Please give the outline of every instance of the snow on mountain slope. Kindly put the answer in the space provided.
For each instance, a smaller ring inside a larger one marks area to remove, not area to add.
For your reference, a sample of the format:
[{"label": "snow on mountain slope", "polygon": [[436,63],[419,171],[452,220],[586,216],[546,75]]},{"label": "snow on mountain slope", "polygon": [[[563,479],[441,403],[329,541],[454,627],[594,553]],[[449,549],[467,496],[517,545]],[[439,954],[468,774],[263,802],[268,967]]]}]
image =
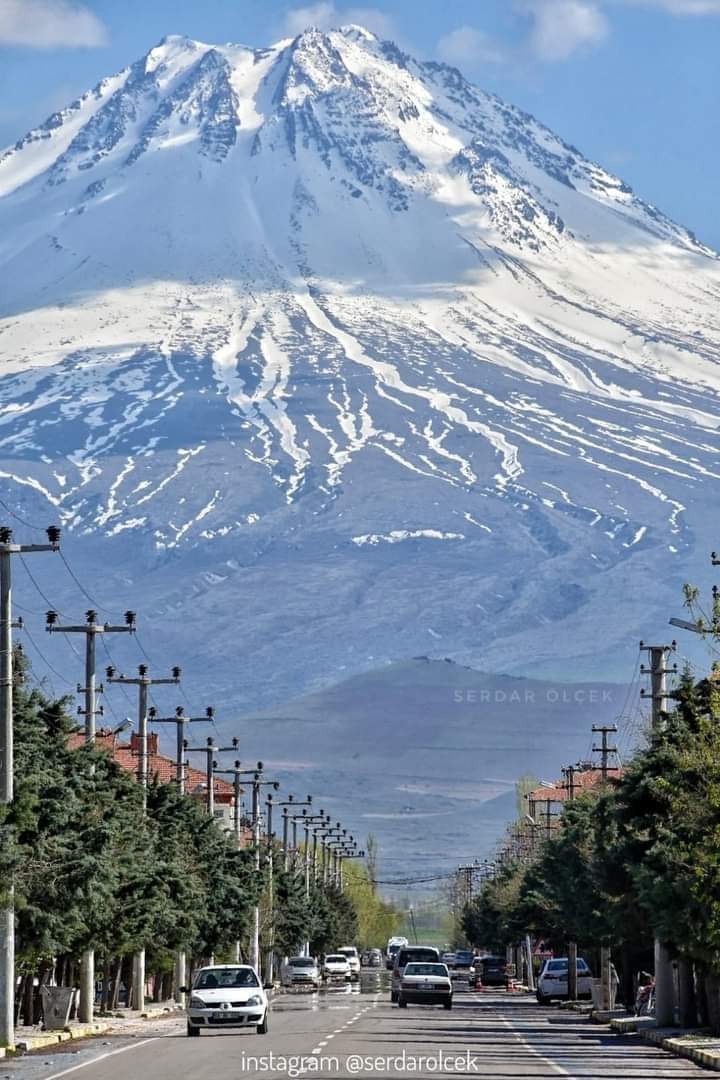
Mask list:
[{"label": "snow on mountain slope", "polygon": [[[556,672],[573,660],[579,674],[618,675],[637,637],[664,623],[690,565],[717,540],[720,261],[712,251],[531,117],[472,86],[452,67],[417,61],[356,26],[325,33],[312,30],[262,51],[168,37],[129,69],[107,79],[0,156],[0,475],[7,504],[30,518],[57,517],[83,551],[88,575],[105,573],[150,613],[175,616],[166,638],[180,649],[195,618],[211,617],[252,671],[236,702],[257,705],[337,674],[438,647],[460,659],[507,671]],[[199,678],[223,680],[221,657],[197,660]]]}]

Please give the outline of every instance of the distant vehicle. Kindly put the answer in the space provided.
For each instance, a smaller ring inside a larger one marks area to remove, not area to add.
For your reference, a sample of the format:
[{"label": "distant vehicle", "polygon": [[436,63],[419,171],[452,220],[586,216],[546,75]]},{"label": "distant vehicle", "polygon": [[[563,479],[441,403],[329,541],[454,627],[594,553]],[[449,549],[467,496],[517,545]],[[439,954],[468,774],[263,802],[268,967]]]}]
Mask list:
[{"label": "distant vehicle", "polygon": [[351,978],[355,980],[359,979],[361,964],[357,948],[353,946],[338,948],[337,953],[341,955],[346,956],[350,965],[351,974]]},{"label": "distant vehicle", "polygon": [[455,954],[453,963],[451,969],[451,978],[468,979],[473,965],[474,957],[472,950],[458,950]]},{"label": "distant vehicle", "polygon": [[447,965],[443,963],[429,963],[411,962],[406,964],[400,982],[397,1001],[399,1007],[404,1008],[410,1003],[425,1004],[441,1004],[449,1011],[452,1007],[453,993],[452,982]]},{"label": "distant vehicle", "polygon": [[191,993],[187,1009],[187,1036],[199,1036],[202,1029],[254,1026],[258,1034],[267,1034],[269,1005],[265,990],[255,970],[247,965],[211,965],[199,969],[194,976],[191,988],[183,991]]},{"label": "distant vehicle", "polygon": [[441,953],[441,961],[446,964],[447,964],[449,968],[455,963],[456,952],[446,951]]},{"label": "distant vehicle", "polygon": [[361,966],[365,967],[376,968],[381,967],[383,962],[382,951],[378,948],[365,949],[362,954],[361,959]]},{"label": "distant vehicle", "polygon": [[488,955],[481,957],[476,957],[469,975],[469,982],[471,987],[484,986],[505,986],[507,981],[507,963],[505,957]]},{"label": "distant vehicle", "polygon": [[387,944],[387,951],[389,951],[392,945],[402,946],[409,944],[408,938],[400,935],[394,935],[389,938]]},{"label": "distant vehicle", "polygon": [[440,964],[440,958],[438,948],[424,946],[408,945],[399,949],[396,955],[392,972],[391,989],[391,1002],[397,1002],[402,978],[405,967],[410,963],[419,963]]},{"label": "distant vehicle", "polygon": [[344,955],[340,953],[326,955],[322,968],[322,977],[331,981],[351,981],[352,973],[348,958]]},{"label": "distant vehicle", "polygon": [[[568,957],[548,959],[544,964],[537,981],[537,999],[539,1003],[544,1004],[548,1003],[554,998],[568,998]],[[583,958],[577,957],[577,997],[589,998],[592,996],[592,981],[590,969]]]},{"label": "distant vehicle", "polygon": [[281,972],[281,985],[288,987],[310,987],[314,989],[319,988],[321,980],[321,973],[317,963],[312,957],[302,956],[288,958]]},{"label": "distant vehicle", "polygon": [[387,970],[392,970],[394,963],[396,957],[401,948],[408,944],[407,939],[393,939],[391,938],[387,945],[386,966]]}]

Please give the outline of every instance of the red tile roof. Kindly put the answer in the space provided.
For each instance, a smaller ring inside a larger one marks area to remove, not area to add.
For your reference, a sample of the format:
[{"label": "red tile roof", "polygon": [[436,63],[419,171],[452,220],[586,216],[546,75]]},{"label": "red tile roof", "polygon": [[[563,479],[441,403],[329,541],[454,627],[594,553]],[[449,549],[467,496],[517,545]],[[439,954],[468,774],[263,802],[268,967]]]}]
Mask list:
[{"label": "red tile roof", "polygon": [[[96,746],[110,753],[116,763],[129,772],[136,772],[138,767],[137,738],[134,732],[130,743],[121,743],[117,741],[117,736],[108,729],[100,729],[96,734]],[[151,732],[148,736],[148,776],[150,780],[155,778],[161,783],[174,782],[176,775],[176,765],[173,759],[157,752],[157,735]],[[204,795],[206,788],[206,772],[188,765],[186,769],[186,782],[187,790],[191,795],[199,790]],[[223,804],[232,804],[234,800],[234,785],[220,778],[214,777],[214,797],[217,802]],[[71,749],[82,745],[85,740],[84,732],[72,732],[68,738],[68,745]]]},{"label": "red tile roof", "polygon": [[[529,802],[565,802],[569,797],[569,791],[565,781],[559,780],[549,785],[539,787],[530,792],[526,797]],[[579,770],[574,773],[573,784],[576,794],[581,793],[597,786],[602,782],[602,772],[598,769]],[[614,778],[622,775],[622,769],[617,767],[607,769]]]}]

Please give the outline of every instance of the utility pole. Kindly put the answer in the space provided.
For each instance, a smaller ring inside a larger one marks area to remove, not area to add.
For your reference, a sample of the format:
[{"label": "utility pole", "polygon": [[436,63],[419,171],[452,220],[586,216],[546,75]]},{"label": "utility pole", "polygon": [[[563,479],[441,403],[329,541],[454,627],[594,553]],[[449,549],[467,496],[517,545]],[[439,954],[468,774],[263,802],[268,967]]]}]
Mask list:
[{"label": "utility pole", "polygon": [[[213,707],[208,706],[204,716],[194,717],[187,717],[182,706],[178,706],[175,711],[175,715],[171,717],[158,717],[156,708],[151,706],[148,712],[148,722],[157,724],[174,723],[176,730],[176,781],[180,795],[185,795],[186,781],[186,766],[184,754],[185,731],[187,724],[198,722],[212,722],[214,715]],[[176,1003],[184,1008],[185,1002],[185,995],[180,988],[186,985],[187,977],[187,956],[185,950],[181,949],[177,951],[175,958],[174,973],[174,994]]]},{"label": "utility pole", "polygon": [[[301,819],[304,831],[304,885],[305,899],[309,904],[310,896],[311,858],[309,836],[311,824],[324,824],[328,821],[324,811],[321,807],[317,815],[310,815],[303,809]],[[313,888],[316,882],[317,866],[317,845],[318,833],[315,827],[313,833],[312,858],[312,874]],[[310,941],[306,940],[303,947],[303,956],[310,956]],[[293,818],[293,830],[294,833],[297,819]]]},{"label": "utility pole", "polygon": [[185,739],[183,746],[186,752],[199,752],[204,754],[206,758],[206,809],[209,817],[214,818],[215,814],[214,783],[214,775],[217,765],[214,758],[215,753],[220,753],[228,751],[237,751],[240,742],[236,736],[232,740],[232,745],[228,747],[220,747],[215,745],[212,735],[207,738],[205,746],[191,747]]},{"label": "utility pole", "polygon": [[[577,1001],[577,942],[573,939],[568,942],[568,997],[570,1001]],[[564,781],[563,786],[567,792],[567,797],[569,802],[574,801],[575,793],[575,780],[576,766],[570,765],[562,770]]]},{"label": "utility pole", "polygon": [[143,811],[147,811],[148,760],[147,737],[148,709],[148,691],[151,686],[165,684],[178,684],[181,676],[181,668],[175,665],[171,670],[171,676],[156,678],[149,676],[147,665],[141,663],[138,667],[138,676],[130,677],[116,673],[114,666],[107,666],[106,671],[107,680],[111,684],[134,685],[138,687],[138,760],[137,779],[142,789]]},{"label": "utility pole", "polygon": [[[308,795],[304,801],[296,801],[294,795],[290,794],[287,800],[275,805],[282,806],[283,830],[282,834],[283,838],[282,844],[283,856],[283,869],[286,873],[289,868],[289,840],[290,808],[310,807],[312,804],[312,796]],[[292,818],[293,826],[293,834],[296,842],[296,823],[297,819],[294,815]],[[295,856],[295,849],[292,854]]]},{"label": "utility pole", "polygon": [[[46,529],[48,544],[13,544],[11,528],[4,526],[0,528],[0,804],[10,805],[14,798],[14,765],[12,603],[12,556],[36,552],[59,551],[60,529],[52,525]],[[14,1047],[15,948],[14,889],[11,883],[7,905],[0,909],[0,1047]]]},{"label": "utility pole", "polygon": [[[148,691],[151,686],[162,684],[178,684],[181,676],[181,667],[173,666],[170,677],[151,678],[146,664],[139,664],[137,677],[130,677],[117,673],[113,666],[106,667],[106,677],[110,684],[136,685],[138,689],[138,761],[137,778],[141,788],[143,814],[147,812],[148,760],[147,735],[148,709]],[[136,951],[133,961],[133,1007],[142,1012],[145,1006],[145,948]]]},{"label": "utility pole", "polygon": [[601,754],[601,762],[600,769],[603,783],[607,783],[609,768],[609,755],[618,753],[618,748],[615,746],[609,746],[608,741],[609,735],[618,731],[616,724],[608,725],[602,725],[594,724],[592,727],[592,733],[600,733],[601,737],[601,746],[597,746],[593,745],[593,752]]},{"label": "utility pole", "polygon": [[174,724],[176,728],[176,781],[180,795],[186,794],[186,764],[185,759],[186,725],[190,723],[203,722],[214,722],[214,710],[212,706],[208,706],[204,716],[190,717],[185,715],[183,706],[178,706],[175,711],[175,715],[170,717],[158,717],[156,707],[151,707],[148,711],[148,721],[152,724]]},{"label": "utility pole", "polygon": [[343,868],[343,859],[365,858],[366,854],[365,850],[358,850],[353,840],[353,844],[345,848],[341,848],[338,853],[338,886],[341,893],[344,891]]},{"label": "utility pole", "polygon": [[[102,715],[103,708],[96,709],[96,692],[103,693],[103,686],[96,687],[96,639],[99,634],[112,633],[133,633],[135,629],[135,611],[125,611],[124,625],[98,624],[97,614],[93,609],[86,611],[86,623],[78,625],[62,625],[58,623],[58,612],[51,610],[46,613],[46,630],[51,633],[58,632],[65,634],[82,634],[85,638],[85,687],[77,686],[77,693],[84,693],[85,702],[84,709],[78,705],[78,713],[85,716],[85,740],[87,744],[94,745],[96,730],[96,715]],[[80,987],[78,1016],[81,1022],[89,1023],[93,1022],[95,986],[94,949],[87,949],[82,952],[80,971]]]},{"label": "utility pole", "polygon": [[[650,658],[650,669],[641,664],[640,673],[650,675],[651,688],[649,695],[641,690],[641,698],[649,697],[651,702],[651,721],[653,733],[662,731],[669,708],[668,700],[667,675],[677,671],[677,666],[668,667],[668,658],[677,645],[674,641],[669,645],[648,645],[641,641],[640,650],[648,653]],[[667,944],[656,938],[654,944],[655,976],[655,1018],[657,1027],[671,1026],[674,1021],[674,1007],[675,1003],[674,978],[671,954]]]},{"label": "utility pole", "polygon": [[[258,770],[262,770],[262,762],[258,762],[256,768],[244,770],[241,767],[241,761],[236,758],[233,769],[216,769],[215,773],[230,773],[233,777],[234,798],[233,817],[233,830],[237,846],[240,848],[242,827],[241,814],[241,801],[240,797],[242,793],[241,780],[242,775],[254,775]],[[235,943],[234,958],[236,963],[240,963],[242,955],[241,942],[238,938]]]},{"label": "utility pole", "polygon": [[[278,781],[267,781],[263,779],[262,769],[260,768],[253,774],[252,785],[252,823],[253,841],[255,852],[255,865],[256,873],[259,877],[261,867],[260,834],[260,793],[262,786],[271,785],[276,791],[279,787]],[[259,903],[256,903],[254,909],[251,942],[250,964],[259,973],[260,965],[260,910]],[[261,761],[257,765],[262,766]]]},{"label": "utility pole", "polygon": [[265,973],[265,984],[273,985],[274,971],[273,957],[274,949],[274,927],[275,923],[274,904],[273,858],[274,852],[274,837],[272,827],[273,797],[270,791],[266,798],[266,835],[268,878],[268,906],[270,921],[266,954]]}]

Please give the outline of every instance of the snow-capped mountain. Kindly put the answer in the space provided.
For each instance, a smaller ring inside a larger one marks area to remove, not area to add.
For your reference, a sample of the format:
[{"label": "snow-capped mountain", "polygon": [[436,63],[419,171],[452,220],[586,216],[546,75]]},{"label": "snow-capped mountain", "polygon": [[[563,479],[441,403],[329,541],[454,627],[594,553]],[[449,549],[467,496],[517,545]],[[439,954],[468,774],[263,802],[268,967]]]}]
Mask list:
[{"label": "snow-capped mountain", "polygon": [[638,638],[664,626],[685,580],[717,540],[720,262],[711,250],[530,116],[469,84],[454,67],[416,60],[356,26],[325,33],[312,30],[263,50],[168,37],[131,67],[105,80],[0,155],[0,470],[4,501],[28,520],[60,519],[69,551],[82,552],[87,580],[163,622],[156,634],[202,681],[237,704],[261,706],[390,659],[433,652],[502,671],[606,677],[628,674]]}]

